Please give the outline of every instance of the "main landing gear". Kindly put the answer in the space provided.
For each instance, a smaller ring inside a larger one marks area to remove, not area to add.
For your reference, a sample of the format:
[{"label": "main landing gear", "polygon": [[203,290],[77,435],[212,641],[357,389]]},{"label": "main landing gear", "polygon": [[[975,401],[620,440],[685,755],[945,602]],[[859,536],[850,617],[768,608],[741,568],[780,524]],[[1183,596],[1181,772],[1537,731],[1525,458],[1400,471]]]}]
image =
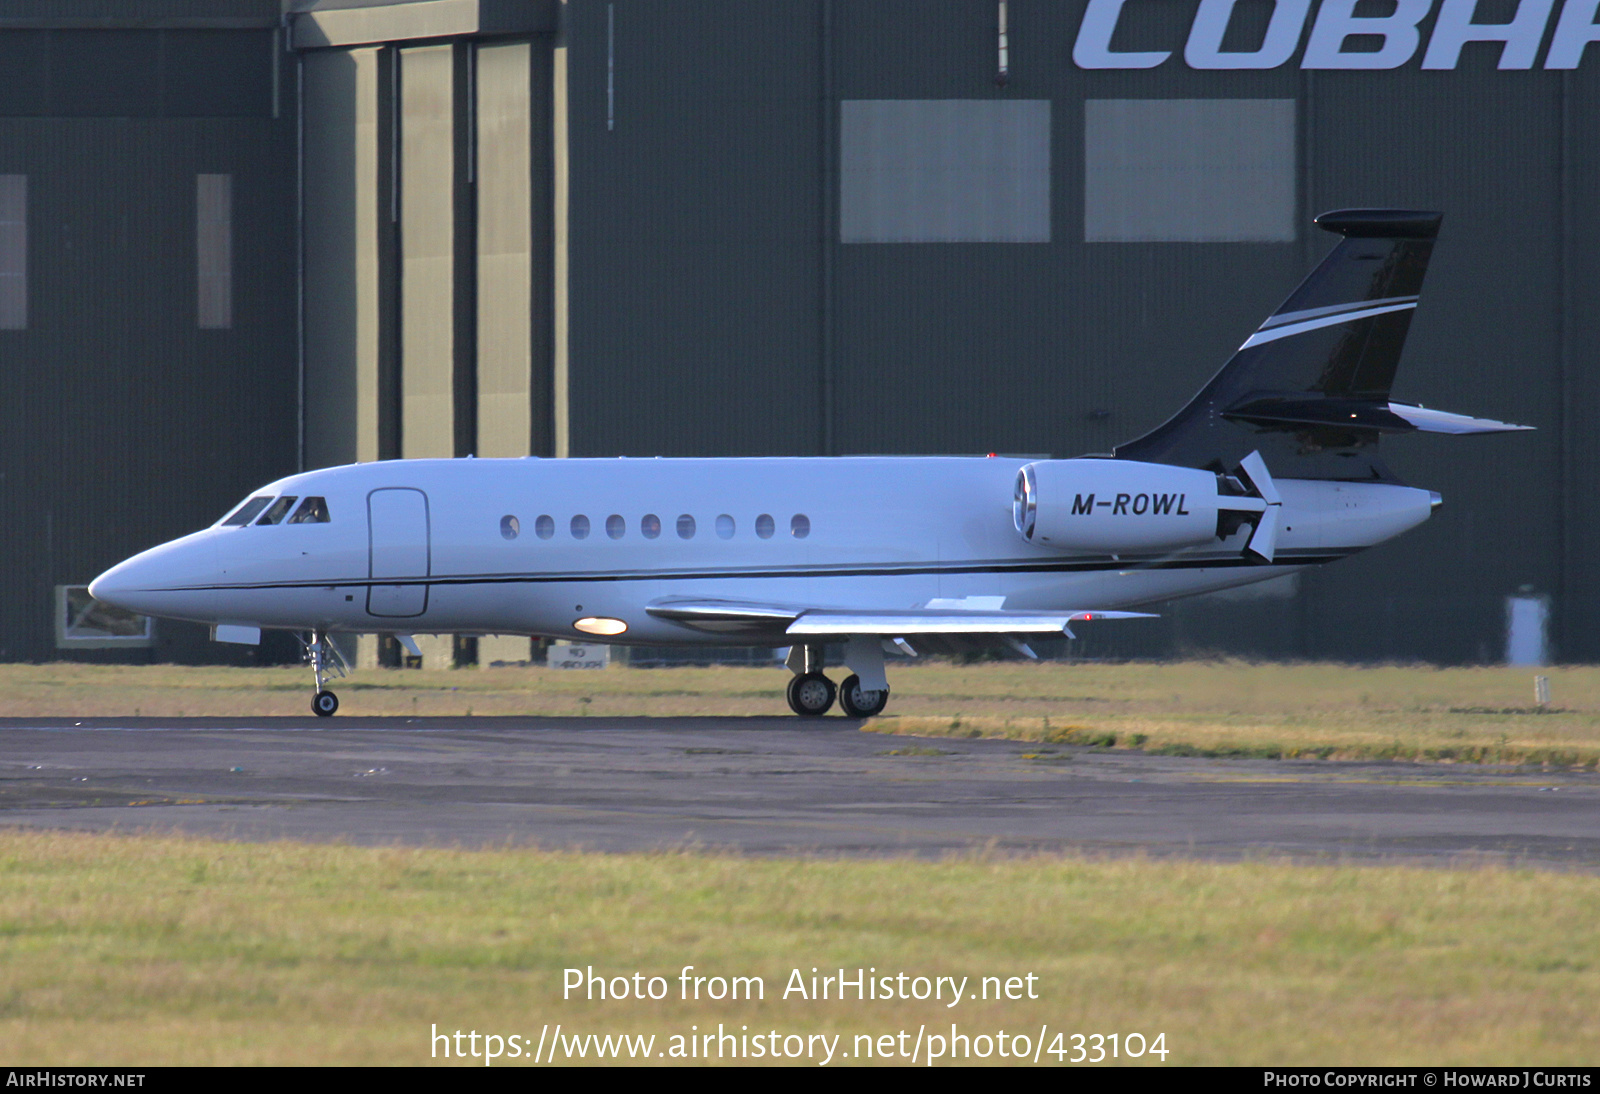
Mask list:
[{"label": "main landing gear", "polygon": [[[820,717],[829,710],[837,698],[846,716],[856,718],[874,717],[885,709],[889,695],[887,684],[878,689],[864,689],[860,675],[851,674],[838,687],[823,672],[823,647],[819,644],[793,646],[785,664],[794,674],[785,692],[792,712],[804,717]],[[852,639],[847,661],[869,673],[875,669],[879,680],[883,677],[882,652],[876,643]],[[854,664],[859,660],[867,661],[865,665]]]},{"label": "main landing gear", "polygon": [[313,672],[316,690],[310,706],[317,717],[330,717],[336,713],[339,707],[339,701],[335,693],[325,687],[326,681],[332,676],[343,677],[347,674],[347,666],[335,645],[329,641],[326,630],[313,630],[309,641],[301,640]]}]

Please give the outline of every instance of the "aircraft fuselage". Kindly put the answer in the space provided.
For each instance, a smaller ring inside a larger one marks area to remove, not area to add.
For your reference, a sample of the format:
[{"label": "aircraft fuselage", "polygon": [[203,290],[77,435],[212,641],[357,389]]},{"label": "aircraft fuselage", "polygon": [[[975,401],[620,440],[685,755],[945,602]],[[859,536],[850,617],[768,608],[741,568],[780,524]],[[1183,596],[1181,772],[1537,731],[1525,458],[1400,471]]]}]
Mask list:
[{"label": "aircraft fuselage", "polygon": [[[1261,581],[1341,558],[1421,524],[1432,508],[1428,491],[1389,484],[1276,479],[1282,500],[1276,551],[1270,565],[1244,556],[1250,524],[1221,539],[1175,548],[1145,530],[1192,513],[1200,502],[1162,477],[1180,473],[1160,466],[1094,459],[1051,461],[1058,481],[1074,481],[1080,467],[1093,496],[1094,473],[1111,467],[1124,474],[1118,489],[1086,503],[1084,490],[1053,500],[1071,528],[1070,506],[1096,505],[1101,529],[1094,549],[1030,542],[1018,531],[1013,492],[1021,468],[1034,461],[999,457],[688,459],[460,459],[387,461],[298,473],[261,488],[252,496],[271,499],[247,524],[223,523],[152,549],[101,575],[93,595],[145,614],[211,623],[332,632],[521,634],[594,640],[575,626],[580,619],[622,620],[627,629],[606,641],[645,644],[785,644],[781,629],[731,636],[656,617],[645,611],[652,604],[681,597],[850,609],[918,609],[929,602],[981,598],[1006,610],[1117,609]],[[290,522],[307,498],[322,498],[324,520]],[[1104,543],[1127,527],[1126,548],[1107,548]],[[1149,468],[1149,488],[1141,491],[1139,468]]]}]

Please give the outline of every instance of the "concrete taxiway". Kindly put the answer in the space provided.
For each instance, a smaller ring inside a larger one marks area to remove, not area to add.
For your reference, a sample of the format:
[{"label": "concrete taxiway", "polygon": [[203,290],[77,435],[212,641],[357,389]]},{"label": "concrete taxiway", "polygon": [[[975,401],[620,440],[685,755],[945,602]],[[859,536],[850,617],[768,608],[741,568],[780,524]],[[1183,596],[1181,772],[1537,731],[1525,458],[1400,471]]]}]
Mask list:
[{"label": "concrete taxiway", "polygon": [[121,719],[0,721],[0,825],[92,830],[171,831],[248,840],[290,839],[454,846],[518,845],[612,851],[694,847],[754,854],[935,855],[988,847],[1019,851],[1081,850],[1093,853],[1448,862],[1469,859],[1584,870],[1600,869],[1600,777],[1592,773],[1445,765],[1187,759],[992,740],[922,739],[865,734],[843,718],[808,723],[786,718]]}]

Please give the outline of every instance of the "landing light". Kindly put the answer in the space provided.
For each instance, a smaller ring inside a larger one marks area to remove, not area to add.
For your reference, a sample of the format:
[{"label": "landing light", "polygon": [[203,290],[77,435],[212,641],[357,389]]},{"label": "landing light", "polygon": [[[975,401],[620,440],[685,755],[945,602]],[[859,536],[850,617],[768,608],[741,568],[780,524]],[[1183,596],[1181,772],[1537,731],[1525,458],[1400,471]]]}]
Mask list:
[{"label": "landing light", "polygon": [[575,630],[588,634],[604,636],[620,635],[627,630],[627,624],[619,619],[603,617],[586,617],[576,621],[573,625]]}]

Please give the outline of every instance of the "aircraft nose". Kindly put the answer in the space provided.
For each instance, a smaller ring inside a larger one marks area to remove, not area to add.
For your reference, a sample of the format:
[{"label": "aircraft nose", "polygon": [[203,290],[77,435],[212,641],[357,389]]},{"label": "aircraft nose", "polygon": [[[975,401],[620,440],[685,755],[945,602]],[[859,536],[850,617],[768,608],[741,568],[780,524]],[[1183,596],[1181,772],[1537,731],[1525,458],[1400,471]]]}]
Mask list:
[{"label": "aircraft nose", "polygon": [[118,598],[130,587],[127,578],[128,560],[104,572],[90,582],[88,592],[93,599],[117,607],[123,607]]},{"label": "aircraft nose", "polygon": [[210,575],[210,545],[197,541],[197,537],[187,537],[141,553],[112,567],[94,579],[89,586],[89,594],[99,601],[140,615],[206,619],[212,593],[201,587]]},{"label": "aircraft nose", "polygon": [[142,614],[159,614],[151,610],[152,595],[159,595],[160,580],[147,556],[147,552],[117,564],[94,579],[87,589],[94,599],[113,606]]}]

